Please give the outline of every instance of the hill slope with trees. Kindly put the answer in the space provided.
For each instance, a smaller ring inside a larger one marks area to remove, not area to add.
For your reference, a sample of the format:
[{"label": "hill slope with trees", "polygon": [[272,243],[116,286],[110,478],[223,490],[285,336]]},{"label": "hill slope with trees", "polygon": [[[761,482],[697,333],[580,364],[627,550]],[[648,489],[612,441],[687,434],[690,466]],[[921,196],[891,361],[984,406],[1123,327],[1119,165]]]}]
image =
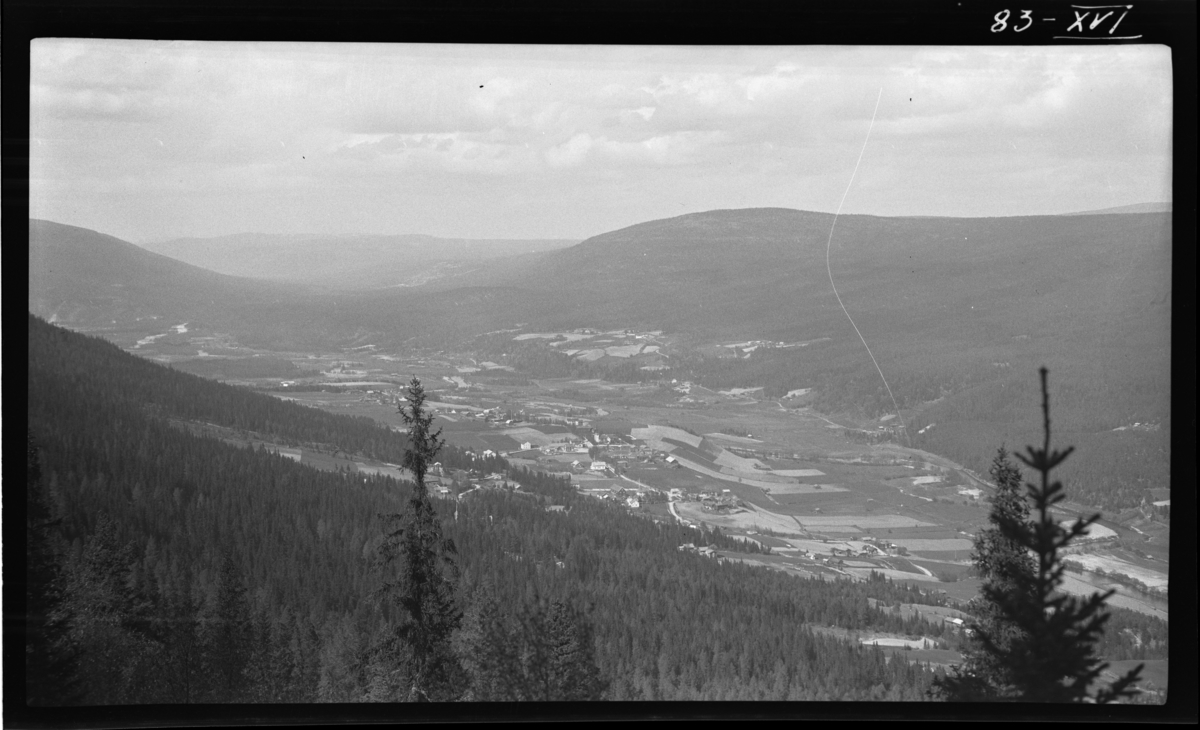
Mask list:
[{"label": "hill slope with trees", "polygon": [[[47,578],[63,589],[66,627],[34,623],[75,649],[82,703],[371,700],[377,667],[369,650],[397,618],[386,606],[370,599],[381,583],[370,558],[385,534],[378,515],[400,511],[410,486],[388,478],[318,471],[261,449],[241,448],[168,425],[168,418],[203,417],[228,426],[241,422],[373,449],[356,421],[304,409],[272,419],[270,398],[213,383],[137,359],[106,343],[30,319],[29,421],[40,478],[29,489],[46,497],[49,551],[62,574]],[[700,540],[733,547],[723,536],[656,524],[525,474],[531,494],[478,491],[458,501],[435,501],[435,512],[458,549],[461,572],[454,595],[468,613],[491,599],[522,643],[536,648],[540,630],[568,613],[593,640],[594,661],[609,698],[682,699],[920,699],[932,680],[933,670],[815,631],[817,624],[902,631],[905,621],[867,601],[935,602],[937,598],[883,581],[865,583],[806,581],[760,569],[716,562],[676,550],[681,543]],[[454,645],[467,655],[478,655],[483,639],[477,623],[465,627]],[[245,405],[221,404],[224,394],[239,394]],[[543,508],[552,499],[569,507],[565,514]]]}]

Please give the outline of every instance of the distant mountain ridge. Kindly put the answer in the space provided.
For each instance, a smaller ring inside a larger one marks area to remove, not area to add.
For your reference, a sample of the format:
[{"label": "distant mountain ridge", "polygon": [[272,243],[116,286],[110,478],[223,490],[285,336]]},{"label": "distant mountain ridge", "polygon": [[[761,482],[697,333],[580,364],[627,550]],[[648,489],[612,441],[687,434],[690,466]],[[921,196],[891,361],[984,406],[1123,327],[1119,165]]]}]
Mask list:
[{"label": "distant mountain ridge", "polygon": [[1067,216],[1124,214],[1151,213],[1171,213],[1174,205],[1170,202],[1147,202],[1142,203],[1085,211],[1060,214]]},{"label": "distant mountain ridge", "polygon": [[159,317],[187,319],[212,314],[228,307],[250,306],[282,295],[284,291],[275,285],[226,275],[145,250],[125,241],[87,229],[32,218],[29,223],[29,259],[30,311],[51,320],[81,324],[101,324]]},{"label": "distant mountain ridge", "polygon": [[243,233],[212,238],[182,238],[141,244],[144,249],[220,273],[262,279],[296,282],[342,289],[365,289],[418,284],[478,265],[482,261],[527,253],[558,249],[577,243],[575,239],[466,239],[440,238],[421,234],[332,236],[319,234],[274,234]]},{"label": "distant mountain ridge", "polygon": [[[110,321],[134,314],[199,318],[279,344],[384,345],[414,338],[444,342],[525,323],[530,327],[641,327],[695,335],[708,340],[766,338],[781,340],[854,337],[831,291],[825,260],[832,215],[778,208],[709,211],[643,223],[596,236],[574,246],[476,263],[421,286],[323,294],[294,284],[229,277],[169,259],[103,234],[47,222],[31,222],[30,310],[46,318]],[[1015,217],[980,219],[841,216],[829,247],[829,264],[844,302],[864,327],[886,339],[897,335],[919,347],[919,337],[986,330],[1001,338],[1069,326],[1106,337],[1117,331],[1112,324],[1152,304],[1170,306],[1170,214],[1142,213],[1121,215]]]}]

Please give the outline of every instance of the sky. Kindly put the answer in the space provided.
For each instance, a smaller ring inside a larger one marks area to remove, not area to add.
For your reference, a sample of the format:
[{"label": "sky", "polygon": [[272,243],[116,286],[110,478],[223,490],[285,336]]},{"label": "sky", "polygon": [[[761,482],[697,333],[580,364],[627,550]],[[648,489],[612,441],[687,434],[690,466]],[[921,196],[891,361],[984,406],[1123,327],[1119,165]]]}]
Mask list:
[{"label": "sky", "polygon": [[239,233],[422,234],[470,238],[585,238],[645,221],[714,209],[768,207],[876,215],[991,216],[1051,214],[1171,200],[1171,55],[1166,46],[1050,47],[783,47],[398,45],[38,39],[31,44],[30,215],[141,242]]}]

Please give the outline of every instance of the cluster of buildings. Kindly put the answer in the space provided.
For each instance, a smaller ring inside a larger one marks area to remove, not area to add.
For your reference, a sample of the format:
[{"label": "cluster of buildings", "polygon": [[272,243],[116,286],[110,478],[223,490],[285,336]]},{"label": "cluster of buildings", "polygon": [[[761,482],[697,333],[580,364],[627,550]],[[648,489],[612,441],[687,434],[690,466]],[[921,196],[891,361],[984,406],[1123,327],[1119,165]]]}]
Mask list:
[{"label": "cluster of buildings", "polygon": [[869,536],[863,539],[863,547],[856,553],[852,547],[842,548],[833,547],[829,550],[834,557],[842,555],[846,557],[859,557],[863,558],[907,555],[908,551],[904,547]]},{"label": "cluster of buildings", "polygon": [[426,488],[435,496],[450,498],[457,494],[476,489],[492,489],[509,488],[513,486],[504,474],[497,472],[485,474],[475,470],[446,469],[440,462],[436,462],[426,476]]},{"label": "cluster of buildings", "polygon": [[717,551],[716,546],[713,545],[698,547],[691,543],[686,543],[678,547],[679,552],[689,552],[706,557],[710,557],[716,559],[720,559],[723,557]]},{"label": "cluster of buildings", "polygon": [[704,492],[699,495],[702,509],[707,512],[721,513],[740,508],[744,506],[743,502],[735,496],[730,493],[730,490],[724,489],[722,493]]}]

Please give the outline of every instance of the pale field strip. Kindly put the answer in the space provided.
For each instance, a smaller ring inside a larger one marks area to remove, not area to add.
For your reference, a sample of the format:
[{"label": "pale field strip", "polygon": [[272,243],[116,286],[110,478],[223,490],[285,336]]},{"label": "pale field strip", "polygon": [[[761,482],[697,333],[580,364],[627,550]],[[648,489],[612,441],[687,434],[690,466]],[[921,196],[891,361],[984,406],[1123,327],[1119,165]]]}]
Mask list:
[{"label": "pale field strip", "polygon": [[912,478],[912,485],[915,486],[925,484],[931,484],[943,482],[943,477],[939,476],[919,476]]},{"label": "pale field strip", "polygon": [[1110,573],[1119,573],[1136,579],[1152,588],[1166,588],[1168,584],[1168,576],[1162,573],[1141,567],[1127,562],[1115,557],[1089,554],[1073,554],[1063,558],[1067,562],[1077,563],[1089,570],[1103,570]]},{"label": "pale field strip", "polygon": [[588,362],[594,361],[604,357],[606,353],[604,349],[592,349],[580,351],[575,357],[576,359]]},{"label": "pale field strip", "polygon": [[[1168,620],[1168,612],[1157,607],[1146,601],[1122,592],[1123,587],[1118,585],[1111,585],[1118,591],[1107,599],[1107,605],[1122,607],[1141,613]],[[1061,587],[1062,591],[1069,594],[1082,597],[1089,597],[1093,594],[1102,591],[1101,587],[1089,583],[1065,572]]]},{"label": "pale field strip", "polygon": [[830,525],[820,527],[818,531],[825,533],[845,533],[852,534],[861,533],[862,531],[857,527],[849,525]]},{"label": "pale field strip", "polygon": [[[1103,525],[1094,523],[1087,528],[1087,534],[1078,539],[1083,540],[1099,540],[1117,537],[1116,531]],[[1063,526],[1069,529],[1079,520],[1063,521]]]},{"label": "pale field strip", "polygon": [[933,523],[922,522],[913,518],[897,515],[858,515],[836,516],[831,515],[827,516],[796,516],[798,520],[805,525],[822,526],[850,525],[868,529],[876,528],[919,527],[934,526]]},{"label": "pale field strip", "polygon": [[763,443],[761,440],[747,437],[744,437],[721,433],[710,433],[703,435],[706,437],[719,440],[724,440],[742,444],[759,444]]},{"label": "pale field strip", "polygon": [[915,649],[927,649],[936,645],[927,639],[917,640],[911,640],[902,638],[888,637],[871,637],[869,638],[863,638],[859,641],[864,645],[877,645],[883,647],[909,647]]},{"label": "pale field strip", "polygon": [[770,473],[777,475],[788,477],[810,477],[825,476],[825,473],[817,469],[791,469],[789,470],[774,470]]},{"label": "pale field strip", "polygon": [[378,381],[332,381],[328,384],[335,384],[341,386],[355,387],[376,386],[395,386],[395,384],[390,382]]},{"label": "pale field strip", "polygon": [[739,396],[764,390],[760,385],[759,387],[735,388],[728,390],[720,390],[718,392],[724,395]]},{"label": "pale field strip", "polygon": [[765,469],[766,465],[755,459],[742,457],[722,449],[720,453],[714,458],[714,462],[723,467],[728,467],[735,471],[742,472],[750,476],[771,474],[771,472],[755,469],[754,465],[759,465]]},{"label": "pale field strip", "polygon": [[380,476],[390,476],[396,479],[409,479],[412,475],[401,467],[389,466],[370,466],[361,462],[354,462],[360,472]]},{"label": "pale field strip", "polygon": [[847,489],[834,484],[808,484],[782,483],[771,486],[769,490],[769,494],[779,494],[783,495],[796,494],[808,494],[820,491],[829,492],[845,491]]},{"label": "pale field strip", "polygon": [[680,429],[668,426],[652,425],[642,428],[635,428],[631,430],[631,436],[636,439],[648,441],[660,441],[664,438],[670,438],[696,448],[700,447],[702,438],[689,433]]},{"label": "pale field strip", "polygon": [[869,569],[859,568],[846,568],[845,572],[849,573],[858,577],[865,579],[869,578],[872,572],[878,573],[897,580],[912,580],[932,582],[940,582],[935,576],[919,573],[911,573],[893,569],[885,568],[873,568]]},{"label": "pale field strip", "polygon": [[942,539],[901,538],[888,540],[889,541],[910,551],[947,551],[973,550],[973,541],[958,538]]},{"label": "pale field strip", "polygon": [[537,446],[544,446],[555,442],[555,439],[532,427],[516,427],[518,428],[504,429],[500,430],[499,433],[511,437],[519,443],[527,441]]},{"label": "pale field strip", "polygon": [[485,409],[477,407],[463,404],[431,401],[427,401],[426,404],[428,407],[447,410],[451,409],[459,411],[481,411]]},{"label": "pale field strip", "polygon": [[642,347],[641,343],[631,345],[613,346],[605,348],[605,352],[610,356],[625,358],[634,356],[638,354]]},{"label": "pale field strip", "polygon": [[675,507],[680,517],[697,522],[703,522],[714,525],[751,531],[767,529],[777,532],[795,534],[799,529],[795,521],[782,515],[755,509],[726,515],[705,512],[695,503],[676,502]]},{"label": "pale field strip", "polygon": [[[675,457],[680,464],[692,470],[705,475],[728,482],[759,487],[770,490],[783,486],[777,482],[770,482],[760,479],[740,478],[721,472],[715,471],[697,463],[676,455]],[[791,493],[811,493],[841,491],[847,491],[843,488],[825,488],[818,490],[812,485],[788,485],[791,489]]]}]

